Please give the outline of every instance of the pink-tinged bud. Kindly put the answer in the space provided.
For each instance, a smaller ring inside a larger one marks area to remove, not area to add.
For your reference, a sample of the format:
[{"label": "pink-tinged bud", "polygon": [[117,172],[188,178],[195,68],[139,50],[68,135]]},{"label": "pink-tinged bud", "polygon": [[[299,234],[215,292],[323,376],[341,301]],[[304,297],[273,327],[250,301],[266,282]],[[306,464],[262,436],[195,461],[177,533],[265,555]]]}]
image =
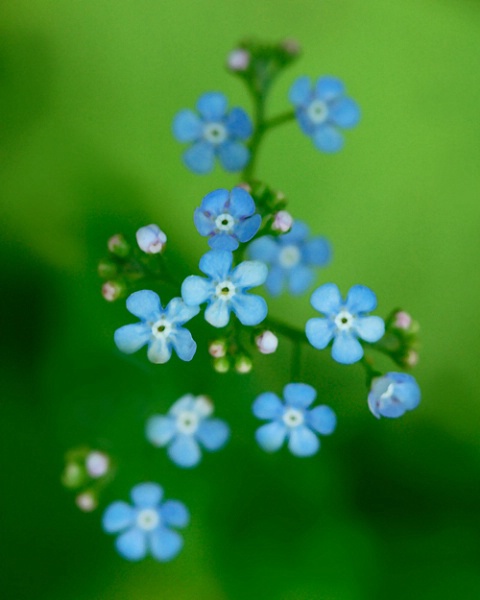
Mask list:
[{"label": "pink-tinged bud", "polygon": [[107,243],[108,249],[110,252],[120,257],[125,257],[129,254],[130,250],[130,246],[126,240],[125,240],[124,236],[120,234],[116,234],[110,238]]},{"label": "pink-tinged bud", "polygon": [[235,370],[238,372],[236,373],[245,374],[251,371],[252,367],[252,362],[248,356],[242,355],[237,358],[235,362]]},{"label": "pink-tinged bud", "polygon": [[294,39],[286,39],[281,42],[281,46],[289,55],[294,56],[298,55],[299,54],[301,49],[300,45],[298,41]]},{"label": "pink-tinged bud", "polygon": [[246,192],[251,193],[252,190],[250,185],[249,184],[245,182],[242,182],[238,184],[237,183],[236,187],[239,187],[245,190]]},{"label": "pink-tinged bud", "polygon": [[221,358],[225,356],[227,348],[225,340],[215,340],[209,344],[208,350],[210,355],[215,358]]},{"label": "pink-tinged bud", "polygon": [[417,365],[419,361],[419,353],[414,350],[409,350],[404,360],[406,365],[410,367],[413,367]]},{"label": "pink-tinged bud", "polygon": [[278,338],[272,331],[266,330],[255,338],[255,342],[258,349],[260,353],[265,354],[270,354],[274,353],[277,349],[278,345]]},{"label": "pink-tinged bud", "polygon": [[244,49],[238,48],[230,52],[227,59],[227,64],[229,69],[233,71],[242,72],[247,70],[249,66],[250,62],[250,53]]},{"label": "pink-tinged bud", "polygon": [[156,254],[160,253],[164,250],[167,240],[166,234],[155,224],[150,224],[139,229],[136,233],[136,237],[138,245],[142,251],[148,254]]},{"label": "pink-tinged bud", "polygon": [[395,314],[394,326],[399,329],[403,329],[404,330],[409,329],[412,323],[412,318],[408,313],[403,311],[400,311]]},{"label": "pink-tinged bud", "polygon": [[218,357],[220,358],[215,358],[213,362],[213,366],[216,372],[221,373],[225,373],[229,371],[230,369],[230,362],[228,358],[226,357]]},{"label": "pink-tinged bud", "polygon": [[120,298],[124,291],[124,286],[118,282],[114,281],[106,281],[102,286],[101,293],[105,300],[112,302]]},{"label": "pink-tinged bud", "polygon": [[282,233],[287,233],[292,227],[294,221],[291,215],[288,211],[282,210],[277,212],[274,216],[274,220],[272,224],[272,230]]},{"label": "pink-tinged bud", "polygon": [[85,512],[89,512],[94,511],[98,504],[96,497],[90,492],[85,492],[78,495],[75,500],[76,504],[81,511]]},{"label": "pink-tinged bud", "polygon": [[96,451],[92,451],[87,455],[86,460],[86,469],[88,474],[93,478],[97,478],[101,477],[107,473],[109,469],[110,465],[110,459],[107,455],[102,452]]}]

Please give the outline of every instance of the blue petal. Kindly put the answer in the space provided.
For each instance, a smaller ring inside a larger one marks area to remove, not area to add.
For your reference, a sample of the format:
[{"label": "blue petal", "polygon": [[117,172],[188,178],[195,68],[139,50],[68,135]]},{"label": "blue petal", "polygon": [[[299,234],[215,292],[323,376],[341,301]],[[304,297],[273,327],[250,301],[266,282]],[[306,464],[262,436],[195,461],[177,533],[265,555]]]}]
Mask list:
[{"label": "blue petal", "polygon": [[299,426],[291,430],[289,439],[288,448],[294,456],[305,457],[310,456],[316,453],[319,449],[320,443],[316,435],[306,426]]},{"label": "blue petal", "polygon": [[290,88],[288,97],[291,102],[295,105],[305,105],[309,103],[311,96],[311,83],[310,78],[306,76],[303,76],[298,78]]},{"label": "blue petal", "polygon": [[229,213],[228,208],[226,205],[229,199],[230,195],[229,191],[226,189],[218,189],[209,193],[202,199],[201,206],[201,210],[214,217],[226,212]]},{"label": "blue petal", "polygon": [[417,407],[420,402],[421,396],[421,391],[414,377],[405,373],[387,373],[387,377],[391,377],[395,383],[394,396],[398,398],[406,407],[407,409],[411,410]]},{"label": "blue petal", "polygon": [[135,352],[145,345],[149,340],[151,336],[151,328],[142,323],[133,324],[124,326],[116,330],[114,334],[114,340],[119,350],[125,353],[130,354]]},{"label": "blue petal", "polygon": [[249,289],[249,288],[258,286],[264,283],[268,274],[268,270],[265,264],[259,261],[244,261],[234,268],[231,277],[232,283],[238,288]]},{"label": "blue petal", "polygon": [[279,243],[270,236],[262,236],[251,243],[248,247],[248,256],[253,259],[261,260],[267,263],[271,263],[276,261],[279,253]]},{"label": "blue petal", "polygon": [[160,511],[161,520],[165,525],[170,526],[184,528],[188,523],[190,518],[188,510],[182,502],[174,500],[168,500],[161,506]]},{"label": "blue petal", "polygon": [[377,341],[385,334],[385,325],[383,319],[377,316],[371,316],[367,317],[360,317],[355,320],[354,328],[359,337],[368,342],[372,343]]},{"label": "blue petal", "polygon": [[172,405],[170,409],[169,414],[177,417],[184,411],[195,411],[195,397],[191,394],[186,394],[179,399]]},{"label": "blue petal", "polygon": [[305,241],[309,234],[309,229],[308,225],[301,221],[295,220],[290,231],[279,238],[282,245],[292,245],[290,244],[298,245],[299,242]]},{"label": "blue petal", "polygon": [[164,562],[171,560],[179,553],[183,546],[183,539],[177,532],[163,527],[161,527],[150,533],[150,550],[153,556],[159,561]]},{"label": "blue petal", "polygon": [[146,437],[153,445],[161,447],[166,445],[172,439],[176,432],[176,426],[175,422],[172,418],[158,415],[155,415],[148,419],[146,426]]},{"label": "blue petal", "polygon": [[349,290],[345,305],[348,311],[354,314],[369,312],[375,309],[377,305],[377,299],[375,293],[368,287],[361,285],[355,285]]},{"label": "blue petal", "polygon": [[356,102],[348,98],[341,98],[329,107],[329,115],[332,121],[337,125],[341,127],[348,128],[354,127],[360,121],[360,111]]},{"label": "blue petal", "polygon": [[289,274],[288,281],[289,288],[291,293],[295,295],[301,294],[305,292],[310,286],[313,282],[315,277],[314,273],[310,267],[303,265],[299,264],[291,269]]},{"label": "blue petal", "polygon": [[318,79],[315,87],[316,95],[319,99],[326,101],[330,101],[335,99],[344,94],[344,85],[342,81],[337,78],[329,76],[325,76]]},{"label": "blue petal", "polygon": [[143,559],[146,555],[147,551],[146,535],[143,531],[136,527],[133,527],[118,537],[115,542],[116,549],[121,556],[127,560],[136,561]]},{"label": "blue petal", "polygon": [[196,433],[197,438],[200,442],[207,450],[214,451],[220,449],[227,441],[230,434],[230,430],[227,424],[223,421],[219,419],[207,419],[201,421]]},{"label": "blue petal", "polygon": [[213,148],[208,142],[203,141],[199,141],[184,152],[183,157],[184,162],[187,167],[194,172],[200,174],[205,174],[212,171],[214,164],[214,158],[215,156]]},{"label": "blue petal", "polygon": [[211,248],[215,250],[228,251],[233,251],[237,249],[239,245],[239,241],[230,234],[226,232],[222,232],[216,234],[209,239],[208,243]]},{"label": "blue petal", "polygon": [[226,126],[229,134],[242,140],[247,139],[252,133],[252,123],[247,113],[243,109],[236,107],[231,110],[225,121]]},{"label": "blue petal", "polygon": [[127,310],[132,314],[145,321],[154,321],[158,319],[162,310],[161,304],[159,296],[155,292],[148,290],[142,290],[133,293],[127,298],[126,303]]},{"label": "blue petal", "polygon": [[312,265],[319,266],[324,266],[331,260],[331,249],[330,244],[325,237],[316,237],[306,242],[302,250],[302,254],[305,262]]},{"label": "blue petal", "polygon": [[209,216],[207,216],[202,208],[196,208],[194,212],[194,223],[199,233],[203,236],[207,236],[214,232],[215,228],[215,224],[213,218]]},{"label": "blue petal", "polygon": [[343,135],[335,128],[326,124],[318,127],[313,134],[313,140],[316,147],[323,152],[334,153],[342,149],[344,142]]},{"label": "blue petal", "polygon": [[236,293],[231,299],[232,308],[240,322],[244,325],[251,326],[256,325],[263,321],[266,317],[268,312],[267,302],[262,297],[254,295],[249,295],[241,293]]},{"label": "blue petal", "polygon": [[356,362],[362,358],[364,353],[363,348],[356,338],[349,333],[344,332],[340,332],[335,338],[332,348],[332,358],[342,364],[351,364]]},{"label": "blue petal", "polygon": [[266,452],[273,452],[279,449],[282,445],[285,439],[287,432],[287,428],[282,422],[274,421],[274,422],[266,424],[257,429],[255,436],[258,443]]},{"label": "blue petal", "polygon": [[269,269],[269,271],[266,282],[266,286],[270,294],[274,296],[279,295],[282,291],[284,285],[285,275],[285,271],[279,266],[275,265]]},{"label": "blue petal", "polygon": [[241,221],[235,227],[234,231],[240,242],[244,243],[250,241],[258,231],[260,228],[262,220],[261,216],[258,214],[254,215]]},{"label": "blue petal", "polygon": [[201,271],[212,278],[212,279],[221,281],[227,278],[230,272],[233,260],[233,256],[231,252],[219,250],[213,250],[203,255],[200,260],[199,267]]},{"label": "blue petal", "polygon": [[315,133],[316,126],[311,120],[308,115],[303,108],[296,110],[296,118],[299,125],[301,129],[304,134],[310,137]]},{"label": "blue petal", "polygon": [[281,418],[284,412],[284,406],[278,396],[272,392],[266,392],[259,395],[254,402],[252,407],[253,413],[257,418],[272,420]]},{"label": "blue petal", "polygon": [[341,295],[337,286],[332,283],[328,283],[321,286],[314,291],[311,297],[311,303],[314,309],[328,316],[332,316],[337,314],[341,310],[343,302]]},{"label": "blue petal", "polygon": [[207,299],[214,293],[214,287],[211,281],[199,276],[191,275],[184,280],[181,287],[181,294],[186,304],[190,306],[197,306],[208,300]]},{"label": "blue petal", "polygon": [[319,433],[325,435],[329,435],[335,430],[336,424],[336,416],[333,410],[329,407],[325,405],[321,405],[314,408],[307,413],[306,418],[308,425]]},{"label": "blue petal", "polygon": [[115,533],[129,527],[134,523],[135,517],[135,512],[133,508],[125,502],[117,501],[108,506],[103,515],[102,520],[102,526],[105,532],[110,533]]},{"label": "blue petal", "polygon": [[173,462],[182,467],[187,468],[195,466],[201,460],[201,453],[198,444],[194,438],[190,435],[179,434],[168,447],[168,454]]},{"label": "blue petal", "polygon": [[224,169],[229,172],[236,172],[242,170],[248,162],[250,154],[249,150],[243,143],[231,141],[226,141],[218,148],[218,155],[221,163]]},{"label": "blue petal", "polygon": [[291,383],[284,386],[283,394],[287,405],[297,408],[306,408],[314,402],[317,394],[315,389],[311,385],[300,383]]},{"label": "blue petal", "polygon": [[319,318],[312,318],[307,321],[306,326],[306,336],[311,345],[317,349],[321,350],[327,347],[327,346],[333,337],[335,328],[333,322],[327,319]]},{"label": "blue petal", "polygon": [[163,489],[156,483],[147,482],[147,483],[138,484],[132,489],[130,494],[133,502],[138,508],[153,508],[157,506],[163,496]]},{"label": "blue petal", "polygon": [[165,310],[165,317],[172,323],[178,325],[182,325],[198,314],[199,308],[194,306],[186,305],[182,298],[176,297],[170,301]]},{"label": "blue petal", "polygon": [[250,216],[255,213],[255,202],[249,193],[241,187],[234,187],[231,192],[228,204],[228,212],[236,219]]},{"label": "blue petal", "polygon": [[191,361],[197,349],[197,345],[192,336],[189,330],[182,328],[176,328],[174,332],[172,333],[170,338],[173,346],[179,358],[184,361]]},{"label": "blue petal", "polygon": [[230,302],[220,299],[216,299],[206,308],[205,313],[205,320],[213,326],[218,328],[223,327],[229,322],[230,314]]},{"label": "blue petal", "polygon": [[171,356],[171,346],[170,342],[165,339],[159,338],[154,338],[149,344],[147,355],[149,361],[155,364],[162,364],[167,363]]},{"label": "blue petal", "polygon": [[227,107],[227,100],[224,94],[217,92],[209,92],[202,95],[197,102],[197,108],[203,118],[207,121],[219,121],[224,117]]},{"label": "blue petal", "polygon": [[190,142],[194,141],[200,137],[202,133],[202,124],[199,118],[193,111],[186,109],[181,111],[175,116],[173,124],[173,132],[176,139],[181,142]]}]

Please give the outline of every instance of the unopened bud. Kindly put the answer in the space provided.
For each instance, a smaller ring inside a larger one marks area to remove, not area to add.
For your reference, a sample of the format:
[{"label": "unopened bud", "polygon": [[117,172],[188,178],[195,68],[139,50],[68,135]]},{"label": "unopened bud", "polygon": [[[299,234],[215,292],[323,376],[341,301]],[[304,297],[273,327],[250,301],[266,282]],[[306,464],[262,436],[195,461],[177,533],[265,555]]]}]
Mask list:
[{"label": "unopened bud", "polygon": [[403,330],[409,329],[412,323],[412,317],[408,313],[403,311],[400,311],[395,314],[393,326],[399,329],[405,329]]},{"label": "unopened bud", "polygon": [[419,355],[417,351],[410,349],[404,359],[405,364],[409,367],[413,367],[417,365],[419,360]]},{"label": "unopened bud", "polygon": [[78,488],[84,483],[85,479],[85,471],[81,466],[76,463],[67,464],[62,476],[62,482],[65,487],[72,488]]},{"label": "unopened bud", "polygon": [[130,250],[130,246],[122,234],[117,234],[109,238],[107,245],[110,252],[120,257],[125,257],[129,254]]},{"label": "unopened bud", "polygon": [[113,279],[118,273],[118,268],[115,262],[107,259],[104,259],[99,262],[98,267],[98,272],[99,276],[103,279]]},{"label": "unopened bud", "polygon": [[98,503],[96,498],[92,492],[85,492],[78,495],[75,500],[76,504],[81,511],[85,512],[89,512],[93,511],[97,507]]},{"label": "unopened bud", "polygon": [[230,369],[230,362],[228,358],[226,357],[222,357],[218,358],[215,358],[213,362],[213,366],[216,372],[221,373],[225,373],[229,371]]},{"label": "unopened bud", "polygon": [[252,368],[252,362],[249,357],[243,355],[238,357],[235,361],[235,370],[239,373],[244,374],[250,372]]},{"label": "unopened bud", "polygon": [[227,65],[229,69],[233,71],[242,72],[248,69],[250,62],[250,53],[246,50],[241,48],[237,48],[230,52],[227,59]]},{"label": "unopened bud", "polygon": [[139,229],[136,233],[136,237],[138,245],[142,251],[148,254],[156,254],[160,253],[164,250],[167,240],[166,234],[155,224],[150,224]]},{"label": "unopened bud", "polygon": [[210,343],[208,350],[210,355],[215,358],[220,358],[225,357],[227,348],[225,340],[219,339],[214,341]]},{"label": "unopened bud", "polygon": [[246,191],[246,192],[251,193],[252,189],[250,185],[249,184],[245,182],[242,182],[238,184],[237,183],[236,187],[239,187]]},{"label": "unopened bud", "polygon": [[287,233],[292,228],[293,224],[293,219],[291,215],[288,211],[282,210],[277,212],[274,216],[274,220],[272,224],[272,230],[282,233]]},{"label": "unopened bud", "polygon": [[272,332],[267,330],[255,337],[255,342],[258,349],[260,353],[265,354],[270,354],[275,352],[278,346],[278,337]]},{"label": "unopened bud", "polygon": [[87,455],[86,460],[86,468],[89,475],[93,478],[97,478],[101,477],[107,473],[109,469],[110,465],[110,460],[108,456],[102,452],[96,451],[92,451]]},{"label": "unopened bud", "polygon": [[298,41],[294,39],[286,39],[281,42],[281,46],[285,52],[292,56],[295,56],[299,54],[301,49],[300,45]]},{"label": "unopened bud", "polygon": [[120,282],[116,281],[106,281],[102,286],[101,293],[105,300],[112,302],[118,299],[124,294],[125,288]]}]

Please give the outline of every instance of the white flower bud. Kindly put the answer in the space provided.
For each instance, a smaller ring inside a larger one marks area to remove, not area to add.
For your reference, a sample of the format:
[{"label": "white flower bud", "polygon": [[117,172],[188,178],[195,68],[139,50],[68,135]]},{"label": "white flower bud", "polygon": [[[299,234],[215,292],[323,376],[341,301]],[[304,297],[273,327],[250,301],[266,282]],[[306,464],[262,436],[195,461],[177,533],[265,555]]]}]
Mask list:
[{"label": "white flower bud", "polygon": [[75,500],[76,504],[81,511],[85,512],[91,512],[96,508],[98,504],[97,500],[94,495],[90,492],[85,492],[78,495]]},{"label": "white flower bud", "polygon": [[167,236],[156,224],[150,224],[139,229],[136,233],[136,237],[138,245],[142,251],[148,254],[157,254],[163,251],[167,241]]},{"label": "white flower bud", "polygon": [[92,451],[87,455],[86,460],[86,468],[89,475],[93,478],[97,478],[101,477],[107,473],[109,469],[110,465],[110,461],[109,457],[105,454],[101,452],[97,451]]},{"label": "white flower bud", "polygon": [[226,349],[226,344],[224,340],[215,340],[210,343],[208,350],[210,355],[215,358],[221,358],[225,356],[227,348]]},{"label": "white flower bud", "polygon": [[274,216],[274,220],[272,224],[272,229],[277,232],[286,233],[292,228],[294,222],[293,218],[289,212],[284,210],[279,210]]},{"label": "white flower bud", "polygon": [[265,354],[269,354],[273,353],[277,350],[278,344],[278,338],[272,331],[266,330],[255,338],[255,342],[258,349],[260,353]]},{"label": "white flower bud", "polygon": [[246,71],[248,67],[250,62],[250,55],[248,51],[240,48],[235,49],[228,55],[227,62],[228,67],[233,71],[237,71],[241,72]]},{"label": "white flower bud", "polygon": [[411,325],[412,323],[412,319],[410,315],[406,312],[402,311],[400,311],[395,314],[395,317],[394,326],[399,329],[404,329],[404,330],[408,329]]},{"label": "white flower bud", "polygon": [[249,357],[245,356],[241,356],[236,359],[235,364],[235,369],[237,373],[244,374],[250,372],[252,368],[252,362]]}]

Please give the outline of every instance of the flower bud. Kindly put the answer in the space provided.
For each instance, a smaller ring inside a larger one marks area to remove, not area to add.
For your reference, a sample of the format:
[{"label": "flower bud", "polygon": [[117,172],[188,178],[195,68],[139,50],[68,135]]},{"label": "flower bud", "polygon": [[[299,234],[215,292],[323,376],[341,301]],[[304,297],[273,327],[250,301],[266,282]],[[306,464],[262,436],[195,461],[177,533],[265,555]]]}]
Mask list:
[{"label": "flower bud", "polygon": [[291,56],[297,56],[300,52],[301,48],[299,43],[297,40],[293,39],[286,39],[281,42],[281,46],[284,51]]},{"label": "flower bud", "polygon": [[107,473],[109,469],[110,465],[110,459],[107,455],[102,452],[98,451],[92,451],[87,455],[86,460],[86,469],[88,474],[93,478],[97,478],[101,477]]},{"label": "flower bud", "polygon": [[211,342],[208,349],[210,355],[215,358],[220,358],[225,357],[227,348],[226,341],[222,339],[218,339]]},{"label": "flower bud", "polygon": [[88,491],[80,494],[76,497],[75,501],[78,508],[84,512],[90,512],[94,510],[98,506],[98,502],[95,496],[92,492]]},{"label": "flower bud", "polygon": [[125,286],[117,281],[107,281],[102,285],[101,292],[105,300],[112,302],[122,297],[125,291]]},{"label": "flower bud", "polygon": [[282,233],[287,233],[292,227],[293,223],[293,219],[291,215],[288,211],[282,210],[277,212],[274,216],[274,220],[271,226],[272,230]]},{"label": "flower bud", "polygon": [[148,254],[156,254],[160,253],[164,250],[167,240],[166,234],[155,224],[150,224],[139,229],[136,233],[136,237],[138,245],[142,251]]},{"label": "flower bud", "polygon": [[383,376],[374,378],[371,385],[371,389],[368,396],[368,404],[371,411],[378,419],[382,416],[390,418],[397,418],[403,415],[407,411],[415,409],[419,404],[421,396],[420,389],[414,377],[405,373],[390,372]]},{"label": "flower bud", "polygon": [[407,312],[403,311],[398,311],[394,316],[394,321],[393,325],[398,329],[403,329],[405,330],[409,329],[412,323],[412,318]]},{"label": "flower bud", "polygon": [[78,464],[73,462],[67,464],[64,471],[62,475],[62,482],[65,487],[72,488],[78,488],[85,482],[86,476],[85,470]]},{"label": "flower bud", "polygon": [[244,355],[243,355],[236,357],[235,364],[235,369],[237,373],[245,374],[251,371],[253,365],[251,360],[248,356]]},{"label": "flower bud", "polygon": [[230,369],[230,362],[228,358],[226,357],[218,357],[220,358],[215,358],[213,362],[213,366],[216,372],[221,373],[225,373],[229,371]]},{"label": "flower bud", "polygon": [[99,276],[103,279],[113,279],[118,273],[118,268],[116,263],[108,259],[104,259],[99,262],[98,267],[98,272]]},{"label": "flower bud", "polygon": [[406,366],[411,367],[413,367],[417,365],[419,360],[419,353],[412,349],[410,349],[404,358],[404,362]]},{"label": "flower bud", "polygon": [[247,70],[249,66],[250,62],[250,53],[246,50],[241,48],[237,48],[230,52],[227,59],[227,65],[230,70],[238,72],[242,72]]},{"label": "flower bud", "polygon": [[258,349],[260,353],[265,354],[270,354],[275,352],[278,346],[278,338],[272,331],[266,330],[259,335],[255,337],[255,342]]},{"label": "flower bud", "polygon": [[130,252],[130,246],[122,234],[117,234],[109,238],[107,245],[110,252],[120,257],[125,258]]},{"label": "flower bud", "polygon": [[249,195],[252,191],[252,190],[251,186],[248,183],[244,182],[242,182],[238,184],[235,186],[243,189],[249,193]]}]

